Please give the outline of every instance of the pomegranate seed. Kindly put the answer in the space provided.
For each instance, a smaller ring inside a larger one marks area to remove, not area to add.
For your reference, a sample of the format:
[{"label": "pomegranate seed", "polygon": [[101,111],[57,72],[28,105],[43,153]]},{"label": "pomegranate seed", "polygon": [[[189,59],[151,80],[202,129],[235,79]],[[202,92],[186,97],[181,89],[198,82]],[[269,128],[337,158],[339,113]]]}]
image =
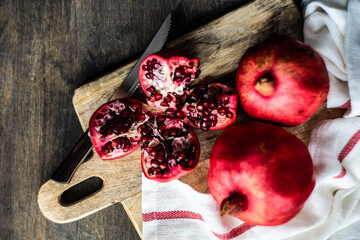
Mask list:
[{"label": "pomegranate seed", "polygon": [[196,94],[192,93],[189,97],[189,102],[196,102],[198,99],[199,98]]},{"label": "pomegranate seed", "polygon": [[143,108],[142,107],[142,105],[138,102],[132,102],[130,105],[131,108],[135,110]]},{"label": "pomegranate seed", "polygon": [[121,113],[121,115],[126,116],[130,115],[132,112],[129,108],[124,109]]},{"label": "pomegranate seed", "polygon": [[191,159],[187,161],[187,163],[188,167],[192,167],[194,163],[194,160]]},{"label": "pomegranate seed", "polygon": [[171,136],[176,136],[177,134],[176,128],[172,127],[171,129],[170,127],[170,132]]},{"label": "pomegranate seed", "polygon": [[102,113],[96,115],[97,120],[98,119],[102,119],[104,116],[104,114],[100,114]]},{"label": "pomegranate seed", "polygon": [[229,118],[233,118],[234,114],[233,113],[229,111],[229,112],[226,113],[226,117]]},{"label": "pomegranate seed", "polygon": [[158,69],[162,66],[158,63],[156,63],[153,65],[154,69]]},{"label": "pomegranate seed", "polygon": [[172,109],[168,109],[165,111],[165,115],[168,116],[174,116],[174,112],[176,112]]},{"label": "pomegranate seed", "polygon": [[165,116],[158,116],[156,119],[159,124],[159,122],[163,122],[167,119],[166,118]]},{"label": "pomegranate seed", "polygon": [[145,74],[145,77],[149,79],[153,79],[154,76],[155,75],[149,72]]},{"label": "pomegranate seed", "polygon": [[163,170],[167,168],[167,163],[161,163],[160,166],[161,169]]},{"label": "pomegranate seed", "polygon": [[159,162],[156,160],[152,160],[151,162],[151,166],[155,168],[159,167]]},{"label": "pomegranate seed", "polygon": [[199,124],[199,120],[197,118],[193,117],[188,117],[188,118],[192,123],[195,127],[196,126]]},{"label": "pomegranate seed", "polygon": [[154,95],[156,92],[155,87],[151,86],[145,90],[149,91],[151,94],[152,95]]},{"label": "pomegranate seed", "polygon": [[145,114],[141,113],[137,116],[136,115],[137,122],[141,122],[140,123],[144,121],[145,121],[146,117]]},{"label": "pomegranate seed", "polygon": [[149,168],[148,171],[148,175],[151,176],[155,176],[156,174],[156,170],[155,172],[154,168]]},{"label": "pomegranate seed", "polygon": [[142,65],[142,69],[145,71],[148,70],[147,67],[147,65]]},{"label": "pomegranate seed", "polygon": [[169,130],[165,129],[162,133],[163,137],[166,138],[170,136]]},{"label": "pomegranate seed", "polygon": [[181,129],[177,128],[176,129],[176,135],[179,136],[183,135],[183,131]]},{"label": "pomegranate seed", "polygon": [[106,130],[106,135],[108,136],[112,134],[112,128],[111,130],[110,128]]},{"label": "pomegranate seed", "polygon": [[201,112],[204,110],[204,106],[202,104],[198,104],[197,106],[197,110]]},{"label": "pomegranate seed", "polygon": [[188,111],[193,112],[195,111],[195,106],[191,105],[190,104],[187,108]]},{"label": "pomegranate seed", "polygon": [[212,101],[209,105],[209,108],[212,109],[216,109],[217,107],[215,103],[213,102]]},{"label": "pomegranate seed", "polygon": [[209,117],[206,116],[202,118],[202,121],[208,122],[210,120]]},{"label": "pomegranate seed", "polygon": [[124,144],[123,151],[126,152],[131,148],[131,144],[129,139],[125,138],[127,139],[124,139]]},{"label": "pomegranate seed", "polygon": [[119,132],[119,126],[114,126],[113,129],[113,133],[118,134]]},{"label": "pomegranate seed", "polygon": [[209,130],[210,126],[209,122],[203,121],[202,120],[200,127],[200,129],[205,130]]},{"label": "pomegranate seed", "polygon": [[197,148],[197,146],[193,144],[192,144],[190,148],[191,152],[196,152]]},{"label": "pomegranate seed", "polygon": [[208,108],[206,108],[204,112],[205,115],[211,115],[212,110]]},{"label": "pomegranate seed", "polygon": [[158,157],[157,155],[157,160],[160,162],[164,161],[165,157],[164,155],[159,155]]},{"label": "pomegranate seed", "polygon": [[149,154],[150,156],[155,157],[157,153],[157,150],[155,146],[154,148],[152,148]]},{"label": "pomegranate seed", "polygon": [[212,127],[216,126],[217,122],[217,119],[215,119],[210,122],[211,127]]},{"label": "pomegranate seed", "polygon": [[[170,106],[166,100],[164,100],[160,105],[162,106],[169,107]],[[160,97],[160,99],[161,99],[161,98]]]},{"label": "pomegranate seed", "polygon": [[184,151],[183,153],[180,153],[177,157],[177,161],[179,162],[184,159],[185,155]]},{"label": "pomegranate seed", "polygon": [[114,150],[112,146],[111,142],[109,142],[105,144],[104,147],[104,148],[107,152],[108,153],[113,151]]},{"label": "pomegranate seed", "polygon": [[158,129],[161,133],[165,128],[166,127],[164,123],[162,123],[162,122],[158,124]]},{"label": "pomegranate seed", "polygon": [[211,114],[216,115],[218,114],[218,110],[214,109],[216,110],[212,110],[211,113]]},{"label": "pomegranate seed", "polygon": [[180,111],[182,110],[176,112],[176,116],[180,118],[184,118],[185,116],[183,112]]},{"label": "pomegranate seed", "polygon": [[158,92],[156,92],[155,95],[155,100],[157,101],[161,99],[162,97],[162,95]]},{"label": "pomegranate seed", "polygon": [[223,107],[221,108],[217,111],[221,114],[225,114],[227,112],[227,108]]},{"label": "pomegranate seed", "polygon": [[169,95],[166,95],[168,96],[164,99],[168,102],[170,102],[174,99]]}]

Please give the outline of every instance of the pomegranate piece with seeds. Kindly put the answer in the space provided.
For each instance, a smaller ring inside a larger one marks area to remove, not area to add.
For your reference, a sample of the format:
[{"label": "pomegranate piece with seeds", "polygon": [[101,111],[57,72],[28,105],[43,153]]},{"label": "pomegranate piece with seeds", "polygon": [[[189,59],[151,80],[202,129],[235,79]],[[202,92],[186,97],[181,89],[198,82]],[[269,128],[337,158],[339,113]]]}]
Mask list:
[{"label": "pomegranate piece with seeds", "polygon": [[199,59],[190,57],[190,55],[182,50],[176,49],[166,49],[149,56],[141,63],[139,70],[139,77],[142,88],[146,96],[149,105],[165,113],[166,116],[174,116],[185,119],[186,123],[194,127],[200,128],[203,130],[213,130],[224,129],[235,122],[237,103],[237,94],[233,88],[224,84],[218,83],[212,83],[208,85],[201,84],[190,90],[190,84],[200,74],[199,65]]},{"label": "pomegranate piece with seeds", "polygon": [[139,126],[150,118],[148,114],[144,110],[144,104],[138,100],[126,99],[118,99],[109,102],[99,107],[92,116],[89,123],[89,129],[91,140],[98,155],[104,160],[109,160],[121,157],[131,153],[139,146],[138,143],[140,136],[137,131],[138,126]]},{"label": "pomegranate piece with seeds", "polygon": [[142,148],[142,155],[141,159],[143,172],[146,177],[161,182],[167,182],[182,177],[194,169],[198,164],[200,152],[199,142],[194,132],[179,118],[162,115],[157,115],[153,121],[149,121],[139,127],[139,132],[141,136],[140,144]]},{"label": "pomegranate piece with seeds", "polygon": [[212,83],[208,85],[201,84],[191,90],[185,101],[182,111],[186,117],[185,120],[189,125],[206,130],[213,130],[224,129],[235,122],[237,106],[237,95],[235,90],[231,87],[224,84],[216,83]]},{"label": "pomegranate piece with seeds", "polygon": [[169,108],[175,110],[182,104],[183,100],[188,94],[188,85],[198,77],[200,73],[199,64],[199,59],[191,57],[188,53],[180,49],[166,49],[148,56],[144,59],[140,65],[139,72],[139,77],[140,83],[150,106],[163,111],[167,110]]}]

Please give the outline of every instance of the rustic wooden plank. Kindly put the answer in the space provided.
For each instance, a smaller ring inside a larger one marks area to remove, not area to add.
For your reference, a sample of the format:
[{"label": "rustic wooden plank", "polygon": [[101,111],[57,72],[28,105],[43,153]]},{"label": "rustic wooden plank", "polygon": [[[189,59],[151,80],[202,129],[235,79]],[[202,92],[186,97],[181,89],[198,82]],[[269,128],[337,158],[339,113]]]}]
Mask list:
[{"label": "rustic wooden plank", "polygon": [[[234,85],[235,74],[239,59],[247,48],[274,33],[280,33],[290,35],[298,39],[302,39],[301,16],[293,2],[289,0],[265,1],[258,0],[234,11],[179,38],[169,43],[166,47],[180,47],[188,51],[200,59],[202,73],[198,81],[204,82],[221,81]],[[103,162],[95,155],[80,167],[74,176],[73,182],[66,186],[56,184],[50,181],[44,184],[40,191],[38,200],[42,211],[49,219],[58,222],[67,222],[76,220],[118,202],[122,203],[136,229],[141,237],[141,174],[139,149],[136,153],[125,157],[120,160]],[[73,104],[84,131],[87,127],[88,121],[92,114],[99,106],[107,101],[131,69],[135,62],[132,62],[77,89],[73,97]],[[204,132],[199,129],[195,130],[201,143],[201,154],[199,166],[191,173],[181,179],[200,192],[208,193],[206,178],[208,166],[208,160],[211,148],[216,138],[223,131],[214,131]],[[101,177],[106,183],[102,190],[77,204],[67,207],[62,206],[54,202],[57,196],[66,189],[80,181],[95,175]],[[336,111],[329,113],[327,109],[323,107],[314,116],[310,122],[298,127],[287,129],[300,137],[304,142],[308,141],[310,128],[321,119],[340,116],[341,112]],[[240,108],[237,123],[249,119],[249,118]],[[138,90],[134,98],[143,98],[142,90]]]},{"label": "rustic wooden plank", "polygon": [[[90,0],[44,1],[2,0],[0,4],[0,137],[1,141],[0,148],[1,155],[0,164],[0,235],[2,239],[140,239],[121,204],[113,205],[76,222],[65,224],[56,224],[46,219],[39,210],[36,196],[40,187],[53,173],[81,135],[82,130],[72,104],[74,89],[103,74],[115,69],[139,55],[146,46],[170,9],[174,8],[180,2],[176,17],[179,22],[173,38],[222,15],[242,5],[245,0],[196,0],[169,1],[149,0],[116,1],[112,0]],[[92,188],[91,183],[85,188]]]}]

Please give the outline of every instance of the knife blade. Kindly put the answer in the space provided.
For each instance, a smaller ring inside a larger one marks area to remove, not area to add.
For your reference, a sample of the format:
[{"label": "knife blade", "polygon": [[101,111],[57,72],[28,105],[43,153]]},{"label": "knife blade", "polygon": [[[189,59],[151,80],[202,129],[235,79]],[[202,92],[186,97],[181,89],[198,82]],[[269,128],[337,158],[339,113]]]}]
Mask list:
[{"label": "knife blade", "polygon": [[[135,91],[139,85],[138,72],[139,67],[141,63],[147,56],[160,50],[161,50],[166,41],[170,29],[171,21],[171,11],[166,18],[148,46],[132,69],[124,80],[121,84],[117,89],[109,101],[120,98],[130,97]],[[89,136],[89,132],[90,131],[86,130],[80,139],[67,156],[51,177],[52,180],[58,183],[69,183],[72,177],[76,170],[92,151],[93,146]]]}]

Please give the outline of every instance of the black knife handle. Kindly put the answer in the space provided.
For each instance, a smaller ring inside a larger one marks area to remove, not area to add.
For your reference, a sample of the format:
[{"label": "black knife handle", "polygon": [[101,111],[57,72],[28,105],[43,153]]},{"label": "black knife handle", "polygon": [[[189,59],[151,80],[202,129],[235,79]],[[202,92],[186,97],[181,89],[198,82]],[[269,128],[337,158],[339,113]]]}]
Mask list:
[{"label": "black knife handle", "polygon": [[77,143],[61,164],[59,167],[52,176],[51,179],[59,183],[69,183],[72,177],[76,170],[89,154],[91,151],[93,147],[92,143],[88,134],[88,130],[86,130]]}]

